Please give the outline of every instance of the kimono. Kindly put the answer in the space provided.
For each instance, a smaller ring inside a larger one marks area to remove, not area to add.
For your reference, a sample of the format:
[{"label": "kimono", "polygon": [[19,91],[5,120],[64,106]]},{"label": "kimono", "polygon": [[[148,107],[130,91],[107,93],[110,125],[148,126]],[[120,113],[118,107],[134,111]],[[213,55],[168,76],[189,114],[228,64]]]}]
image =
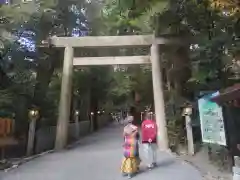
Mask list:
[{"label": "kimono", "polygon": [[131,124],[129,124],[125,126],[124,131],[124,137],[123,152],[124,158],[122,162],[121,168],[121,172],[125,175],[131,176],[137,173],[139,169],[140,161],[141,163],[139,156],[139,146],[138,141],[139,137],[138,128],[135,126]]}]

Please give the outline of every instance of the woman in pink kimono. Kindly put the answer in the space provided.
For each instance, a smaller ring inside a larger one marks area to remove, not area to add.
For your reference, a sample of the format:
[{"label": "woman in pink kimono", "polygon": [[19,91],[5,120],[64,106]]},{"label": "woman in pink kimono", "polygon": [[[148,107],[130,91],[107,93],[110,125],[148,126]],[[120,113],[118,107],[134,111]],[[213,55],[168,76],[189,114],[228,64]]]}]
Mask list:
[{"label": "woman in pink kimono", "polygon": [[122,162],[121,170],[122,174],[128,176],[128,178],[130,178],[136,174],[139,170],[139,166],[141,161],[139,157],[139,143],[138,145],[139,136],[138,127],[132,124],[133,120],[133,116],[128,116],[127,119],[127,124],[124,128],[123,137],[124,135],[124,143],[123,147],[124,151],[124,158]]}]

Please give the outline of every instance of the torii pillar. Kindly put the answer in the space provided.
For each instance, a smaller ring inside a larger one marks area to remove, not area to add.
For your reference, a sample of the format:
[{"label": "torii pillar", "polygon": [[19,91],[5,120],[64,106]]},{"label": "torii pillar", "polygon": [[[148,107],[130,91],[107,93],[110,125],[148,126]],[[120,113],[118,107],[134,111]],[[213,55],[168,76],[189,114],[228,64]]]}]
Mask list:
[{"label": "torii pillar", "polygon": [[67,143],[67,138],[70,113],[71,101],[72,84],[73,66],[73,59],[74,51],[73,47],[65,47],[64,56],[63,70],[62,77],[61,92],[59,106],[59,112],[57,123],[55,146],[55,149],[58,150],[62,149]]},{"label": "torii pillar", "polygon": [[158,136],[157,140],[158,146],[160,150],[167,151],[169,150],[168,137],[167,130],[167,126],[165,112],[164,98],[163,91],[162,77],[160,63],[159,49],[159,45],[157,44],[152,44],[151,49],[151,53],[152,73],[152,77],[153,89],[154,99],[156,122],[158,129]]}]

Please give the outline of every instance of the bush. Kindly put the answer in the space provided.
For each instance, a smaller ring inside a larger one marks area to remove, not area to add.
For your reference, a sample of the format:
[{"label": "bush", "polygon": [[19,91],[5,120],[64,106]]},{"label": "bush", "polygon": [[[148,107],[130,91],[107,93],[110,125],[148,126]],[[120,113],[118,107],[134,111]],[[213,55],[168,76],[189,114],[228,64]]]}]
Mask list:
[{"label": "bush", "polygon": [[168,131],[169,143],[169,147],[170,147],[172,151],[177,152],[180,145],[186,145],[186,139],[185,126],[185,122],[182,117],[176,116],[168,119],[167,127]]}]

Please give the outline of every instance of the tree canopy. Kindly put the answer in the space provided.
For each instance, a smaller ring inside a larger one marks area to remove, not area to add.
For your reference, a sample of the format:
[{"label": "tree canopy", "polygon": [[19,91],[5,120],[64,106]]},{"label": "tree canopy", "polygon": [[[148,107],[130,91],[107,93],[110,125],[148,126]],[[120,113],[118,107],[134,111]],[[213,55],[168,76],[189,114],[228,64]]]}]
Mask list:
[{"label": "tree canopy", "polygon": [[[165,46],[161,48],[162,69],[164,80],[165,97],[168,105],[168,100],[182,102],[182,99],[193,100],[193,95],[201,90],[220,89],[239,81],[239,40],[240,33],[239,6],[238,1],[222,0],[125,0],[118,1],[108,0],[99,2],[70,0],[41,0],[37,6],[37,11],[26,12],[23,8],[1,5],[0,10],[0,44],[1,54],[0,69],[1,91],[0,106],[10,109],[17,114],[16,119],[27,119],[27,109],[34,105],[40,107],[42,119],[56,119],[58,99],[60,90],[62,59],[63,51],[52,48],[45,44],[46,40],[52,35],[63,36],[110,35],[154,34],[160,36],[168,34],[184,38],[191,37],[195,39],[193,43],[183,47],[173,46]],[[112,67],[83,67],[74,71],[73,108],[85,109],[81,112],[87,116],[86,111],[96,110],[110,104],[115,106],[128,103],[135,103],[141,106],[152,104],[152,89],[151,66],[122,66],[119,71],[114,71]],[[117,53],[121,55],[134,55],[139,54],[146,55],[150,52],[145,48],[121,48]],[[75,51],[77,55],[102,56],[102,50],[94,50],[80,49]],[[14,103],[21,97],[23,103]],[[108,50],[109,54],[116,52]],[[140,103],[135,101],[140,98]],[[90,108],[84,108],[84,104]],[[173,102],[169,104],[178,104]]]}]

